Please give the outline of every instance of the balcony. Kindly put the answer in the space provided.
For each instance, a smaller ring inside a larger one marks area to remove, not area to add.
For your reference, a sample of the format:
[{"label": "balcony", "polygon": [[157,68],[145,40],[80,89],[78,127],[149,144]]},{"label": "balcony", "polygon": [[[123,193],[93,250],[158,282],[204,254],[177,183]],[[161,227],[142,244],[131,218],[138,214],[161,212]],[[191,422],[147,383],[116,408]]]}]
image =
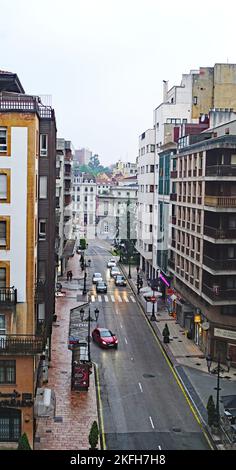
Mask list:
[{"label": "balcony", "polygon": [[175,170],[173,171],[171,171],[171,176],[170,174],[171,178],[175,179],[173,178],[177,178],[177,171]]},{"label": "balcony", "polygon": [[35,302],[37,303],[41,303],[45,301],[46,291],[46,285],[45,280],[38,280],[37,284],[36,282],[35,285]]},{"label": "balcony", "polygon": [[205,226],[204,229],[204,235],[211,237],[215,239],[236,239],[236,229],[230,228],[220,229],[214,228],[216,227]]},{"label": "balcony", "polygon": [[236,270],[236,259],[228,259],[220,260],[214,259],[206,255],[204,255],[203,258],[203,264],[216,271],[221,271]]},{"label": "balcony", "polygon": [[19,335],[5,335],[0,338],[0,355],[4,354],[8,354],[31,355],[39,354],[43,351],[44,347],[44,341],[41,336],[29,335]]},{"label": "balcony", "polygon": [[172,225],[176,225],[176,217],[174,216],[172,216]]},{"label": "balcony", "polygon": [[206,176],[213,176],[211,177],[220,176],[236,176],[236,165],[216,165],[212,166],[206,166]]},{"label": "balcony", "polygon": [[0,306],[8,306],[15,305],[17,302],[17,289],[13,288],[15,287],[11,287],[9,288],[0,288]]},{"label": "balcony", "polygon": [[18,95],[14,96],[3,92],[0,98],[0,111],[3,112],[9,111],[13,112],[38,113],[41,119],[50,119],[54,118],[54,113],[53,109],[49,106],[45,106],[41,104],[39,99],[40,98],[26,95]]},{"label": "balcony", "polygon": [[72,172],[70,171],[65,171],[64,174],[64,179],[71,179],[72,177]]},{"label": "balcony", "polygon": [[214,196],[205,196],[205,205],[209,206],[218,207],[236,207],[236,197],[234,196],[226,196],[222,197]]},{"label": "balcony", "polygon": [[177,201],[177,193],[171,193],[170,196],[170,200],[173,201]]},{"label": "balcony", "polygon": [[228,301],[229,300],[236,300],[236,289],[222,290],[220,286],[209,287],[208,285],[204,284],[203,283],[202,291],[207,297],[215,301],[219,301],[224,300]]},{"label": "balcony", "polygon": [[70,185],[65,185],[64,188],[64,194],[66,195],[71,194],[72,188]]}]

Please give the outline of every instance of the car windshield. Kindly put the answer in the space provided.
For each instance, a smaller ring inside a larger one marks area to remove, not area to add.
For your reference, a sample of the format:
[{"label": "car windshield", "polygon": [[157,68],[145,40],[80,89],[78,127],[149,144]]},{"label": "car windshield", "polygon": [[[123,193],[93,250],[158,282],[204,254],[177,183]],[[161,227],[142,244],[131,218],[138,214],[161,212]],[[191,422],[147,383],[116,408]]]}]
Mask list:
[{"label": "car windshield", "polygon": [[107,285],[103,282],[98,282],[97,286],[100,287],[104,287]]},{"label": "car windshield", "polygon": [[101,273],[94,273],[94,275],[92,276],[97,277],[101,277]]},{"label": "car windshield", "polygon": [[113,336],[112,333],[108,330],[103,331],[101,333],[101,337],[109,337]]},{"label": "car windshield", "polygon": [[117,280],[123,280],[124,279],[123,276],[119,275],[117,276]]}]

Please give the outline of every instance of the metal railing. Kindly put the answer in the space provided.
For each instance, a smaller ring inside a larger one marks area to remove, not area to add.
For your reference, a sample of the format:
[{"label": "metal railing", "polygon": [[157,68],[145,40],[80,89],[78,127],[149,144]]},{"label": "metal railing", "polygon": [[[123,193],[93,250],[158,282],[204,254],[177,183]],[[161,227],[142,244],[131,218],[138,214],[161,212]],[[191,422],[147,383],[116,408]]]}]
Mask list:
[{"label": "metal railing", "polygon": [[217,207],[236,207],[236,197],[234,196],[226,196],[222,197],[214,196],[205,196],[205,205]]},{"label": "metal railing", "polygon": [[206,176],[236,176],[236,165],[214,165],[212,166],[206,166]]},{"label": "metal railing", "polygon": [[236,270],[236,259],[227,259],[221,260],[212,258],[206,255],[204,255],[203,258],[203,264],[217,271],[222,270]]},{"label": "metal railing", "polygon": [[10,287],[8,288],[0,288],[0,304],[9,305],[13,305],[17,303],[17,289],[13,288],[15,287]]},{"label": "metal railing", "polygon": [[208,297],[213,300],[217,301],[226,300],[236,300],[236,289],[231,289],[227,290],[221,289],[221,286],[217,286],[217,289],[209,286],[205,284],[203,284],[202,288],[202,292]]},{"label": "metal railing", "polygon": [[42,352],[44,347],[44,341],[42,337],[34,335],[19,335],[5,335],[0,337],[0,354],[7,354],[34,355]]},{"label": "metal railing", "polygon": [[216,239],[231,239],[236,238],[236,227],[234,230],[233,228],[217,229],[217,228],[205,225],[204,228],[204,235],[206,235]]}]

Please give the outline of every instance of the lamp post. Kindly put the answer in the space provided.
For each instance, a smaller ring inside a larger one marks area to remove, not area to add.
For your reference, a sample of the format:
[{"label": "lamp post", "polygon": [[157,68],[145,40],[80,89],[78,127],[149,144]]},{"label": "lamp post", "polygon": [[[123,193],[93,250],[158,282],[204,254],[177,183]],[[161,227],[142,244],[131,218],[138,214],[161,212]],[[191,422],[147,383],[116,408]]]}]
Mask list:
[{"label": "lamp post", "polygon": [[150,318],[150,321],[156,321],[155,310],[155,306],[156,298],[154,297],[150,298],[153,300],[151,300],[152,304],[152,314]]},{"label": "lamp post", "polygon": [[85,321],[88,322],[88,362],[91,362],[91,358],[90,343],[90,325],[91,321],[97,322],[99,315],[99,309],[96,307],[94,311],[95,318],[94,319],[91,315],[90,309],[90,305],[89,303],[88,317],[84,319],[84,309],[82,308],[80,309],[80,313],[81,321]]},{"label": "lamp post", "polygon": [[83,291],[83,295],[86,295],[87,292],[86,287],[86,283],[87,273],[85,269],[84,276],[84,282]]},{"label": "lamp post", "polygon": [[215,389],[217,393],[216,396],[216,426],[218,427],[220,423],[220,419],[219,402],[219,393],[221,389],[220,386],[220,353],[218,356],[217,373],[217,386],[213,389]]},{"label": "lamp post", "polygon": [[140,290],[140,284],[139,269],[140,269],[138,265],[136,269],[137,271],[137,292],[139,296]]}]

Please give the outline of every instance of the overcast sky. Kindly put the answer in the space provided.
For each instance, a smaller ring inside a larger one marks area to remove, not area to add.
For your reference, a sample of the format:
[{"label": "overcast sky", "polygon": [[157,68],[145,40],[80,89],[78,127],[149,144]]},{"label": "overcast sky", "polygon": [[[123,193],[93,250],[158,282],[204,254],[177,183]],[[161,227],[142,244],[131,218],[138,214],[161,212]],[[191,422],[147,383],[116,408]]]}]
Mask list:
[{"label": "overcast sky", "polygon": [[138,151],[138,136],[153,125],[153,110],[162,100],[162,80],[169,80],[169,87],[180,84],[182,73],[186,73],[201,66],[213,66],[215,62],[236,62],[235,25],[236,3],[232,0],[219,1],[215,0],[168,0],[55,0],[0,0],[1,27],[0,32],[0,69],[17,73],[27,93],[46,95],[52,95],[52,104],[56,112],[58,135],[72,141],[75,148],[88,147],[100,156],[102,163],[107,164],[114,162],[119,158],[123,160],[135,161]]}]

